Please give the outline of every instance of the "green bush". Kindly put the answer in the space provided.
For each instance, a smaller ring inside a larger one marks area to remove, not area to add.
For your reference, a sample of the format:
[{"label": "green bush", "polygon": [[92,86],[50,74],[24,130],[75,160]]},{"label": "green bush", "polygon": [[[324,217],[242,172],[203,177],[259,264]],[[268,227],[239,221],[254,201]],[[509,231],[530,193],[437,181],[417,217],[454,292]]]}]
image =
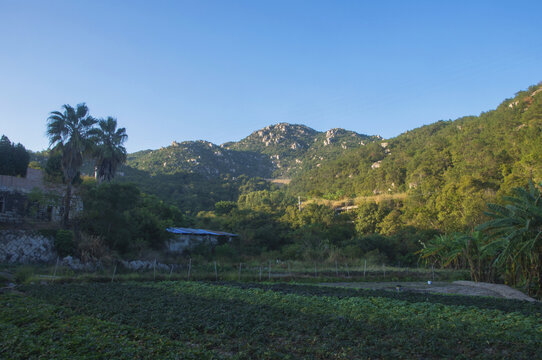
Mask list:
[{"label": "green bush", "polygon": [[45,237],[54,239],[55,238],[58,231],[57,229],[39,229],[41,230],[37,230],[38,234]]},{"label": "green bush", "polygon": [[74,235],[72,231],[68,230],[63,230],[61,229],[57,231],[55,239],[55,247],[58,254],[63,257],[72,254],[75,248],[74,243]]},{"label": "green bush", "polygon": [[238,251],[230,244],[224,244],[215,247],[215,254],[216,258],[223,261],[226,260],[237,260],[238,256]]},{"label": "green bush", "polygon": [[26,282],[31,278],[34,272],[32,267],[26,266],[20,266],[16,271],[14,276],[15,280],[18,284],[22,284]]}]

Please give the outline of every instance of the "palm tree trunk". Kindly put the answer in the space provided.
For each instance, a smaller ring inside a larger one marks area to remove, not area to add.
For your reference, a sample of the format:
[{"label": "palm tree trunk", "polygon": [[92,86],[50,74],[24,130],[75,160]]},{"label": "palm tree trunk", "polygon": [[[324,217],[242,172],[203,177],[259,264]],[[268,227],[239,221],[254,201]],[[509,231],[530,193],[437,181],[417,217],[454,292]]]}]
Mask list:
[{"label": "palm tree trunk", "polygon": [[535,266],[538,283],[538,287],[536,295],[540,297],[542,297],[542,251],[539,251],[537,256],[537,263]]},{"label": "palm tree trunk", "polygon": [[71,201],[71,196],[72,186],[71,181],[68,181],[66,191],[64,207],[63,222],[63,224],[64,228],[68,228],[69,222],[69,217]]}]

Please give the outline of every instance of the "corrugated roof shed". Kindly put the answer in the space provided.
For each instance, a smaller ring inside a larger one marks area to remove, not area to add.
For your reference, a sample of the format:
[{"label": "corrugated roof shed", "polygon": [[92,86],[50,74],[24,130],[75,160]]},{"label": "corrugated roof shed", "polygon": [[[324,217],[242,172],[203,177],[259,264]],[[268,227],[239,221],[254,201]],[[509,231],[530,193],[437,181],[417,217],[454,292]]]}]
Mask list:
[{"label": "corrugated roof shed", "polygon": [[213,231],[202,229],[180,228],[182,227],[169,227],[171,228],[166,228],[166,231],[177,234],[194,235],[205,235],[222,236],[226,236],[235,237],[239,235],[225,232],[217,231]]}]

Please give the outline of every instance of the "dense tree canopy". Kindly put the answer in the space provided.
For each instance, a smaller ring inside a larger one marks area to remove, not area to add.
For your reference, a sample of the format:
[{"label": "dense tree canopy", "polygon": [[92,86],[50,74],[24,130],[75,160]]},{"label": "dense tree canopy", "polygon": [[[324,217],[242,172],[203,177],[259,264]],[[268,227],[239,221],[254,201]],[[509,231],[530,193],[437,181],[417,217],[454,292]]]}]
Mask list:
[{"label": "dense tree canopy", "polygon": [[30,159],[30,155],[22,144],[13,144],[6,135],[2,135],[0,142],[0,175],[20,176],[25,177]]}]

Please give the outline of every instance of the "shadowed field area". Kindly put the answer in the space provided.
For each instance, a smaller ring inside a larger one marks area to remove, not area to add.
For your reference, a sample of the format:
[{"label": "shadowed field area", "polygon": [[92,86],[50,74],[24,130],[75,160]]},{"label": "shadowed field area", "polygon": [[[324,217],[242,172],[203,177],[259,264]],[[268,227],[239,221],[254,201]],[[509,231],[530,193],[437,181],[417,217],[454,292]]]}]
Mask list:
[{"label": "shadowed field area", "polygon": [[[3,334],[0,357],[18,359],[42,356],[60,358],[93,358],[99,353],[118,358],[296,358],[328,359],[383,358],[532,358],[537,356],[542,335],[542,305],[502,299],[361,290],[304,285],[232,283],[164,282],[153,283],[59,284],[23,286],[20,293],[11,292],[0,295],[0,322]],[[114,346],[119,341],[123,347]]]}]

